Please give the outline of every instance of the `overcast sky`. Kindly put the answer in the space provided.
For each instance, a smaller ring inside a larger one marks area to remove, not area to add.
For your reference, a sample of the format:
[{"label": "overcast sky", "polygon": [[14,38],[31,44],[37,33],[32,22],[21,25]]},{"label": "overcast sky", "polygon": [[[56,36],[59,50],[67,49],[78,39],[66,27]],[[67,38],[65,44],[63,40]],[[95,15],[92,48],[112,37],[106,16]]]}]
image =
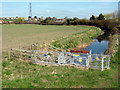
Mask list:
[{"label": "overcast sky", "polygon": [[[105,14],[114,12],[115,11],[118,9],[118,3],[116,2],[32,2],[32,16],[36,16],[35,15],[39,17],[44,16],[42,17],[46,17],[51,16],[52,17],[54,16],[58,18],[62,18],[67,17],[71,18],[75,17],[82,18],[88,18],[92,15],[98,16],[101,13]],[[29,2],[3,2],[2,5],[2,16],[5,17],[17,17],[15,16],[24,17],[28,17],[29,15]],[[108,0],[102,0],[103,1],[108,1]],[[99,0],[95,0],[93,1],[97,1]],[[115,0],[114,1],[118,1],[119,0]],[[114,0],[109,0],[110,1],[112,1]],[[46,0],[49,1],[51,0]],[[89,1],[91,0],[86,0]],[[7,1],[9,0],[7,0],[5,0]],[[75,0],[77,1],[79,0]],[[10,0],[11,1],[13,0]]]}]

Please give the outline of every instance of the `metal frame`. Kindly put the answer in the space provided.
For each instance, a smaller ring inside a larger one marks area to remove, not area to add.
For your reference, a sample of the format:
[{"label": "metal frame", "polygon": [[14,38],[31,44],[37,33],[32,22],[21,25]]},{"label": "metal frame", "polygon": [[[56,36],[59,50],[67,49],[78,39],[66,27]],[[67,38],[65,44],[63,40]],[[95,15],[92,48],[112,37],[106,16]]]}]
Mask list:
[{"label": "metal frame", "polygon": [[[89,67],[101,69],[102,72],[105,69],[109,69],[110,61],[110,57],[109,55],[97,54],[91,54],[91,50],[88,54],[78,53],[72,53],[64,51],[62,52],[47,51],[33,50],[30,51],[18,49],[13,49],[11,50],[15,50],[23,52],[24,53],[20,53],[23,55],[23,54],[31,56],[31,62],[34,63],[42,63],[47,64],[62,65],[60,64],[72,65],[70,64],[77,66],[85,67]],[[26,53],[31,53],[29,54]],[[50,54],[52,55],[49,55]],[[98,58],[95,58],[96,57]],[[41,59],[38,59],[39,58]]]}]

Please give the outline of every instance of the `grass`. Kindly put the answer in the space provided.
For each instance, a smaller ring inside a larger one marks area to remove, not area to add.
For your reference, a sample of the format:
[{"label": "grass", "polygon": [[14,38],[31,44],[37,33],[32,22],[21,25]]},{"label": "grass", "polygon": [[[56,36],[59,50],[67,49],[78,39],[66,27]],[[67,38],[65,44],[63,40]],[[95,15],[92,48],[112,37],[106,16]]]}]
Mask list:
[{"label": "grass", "polygon": [[52,46],[53,45],[56,47],[64,49],[75,48],[80,46],[81,45],[82,46],[84,44],[88,45],[92,42],[93,38],[94,38],[102,33],[102,31],[98,28],[93,27],[93,28],[90,29],[86,31],[74,34],[73,34],[70,36],[63,38],[60,39],[56,41],[52,42]]},{"label": "grass", "polygon": [[118,49],[118,45],[119,41],[118,42],[119,38],[119,35],[117,34],[110,36],[110,42],[108,48],[105,52],[105,54],[110,54],[108,55],[114,56],[114,55]]},{"label": "grass", "polygon": [[56,67],[58,66],[40,65],[32,64],[21,61],[20,60],[8,59],[5,57],[2,63],[2,77],[3,81],[2,84],[4,88],[120,88],[118,80],[118,65],[120,64],[119,59],[120,52],[118,50],[115,55],[111,57],[110,68],[110,69],[102,71],[98,70],[81,68],[81,67],[66,66],[62,66]]},{"label": "grass", "polygon": [[[41,65],[31,64],[12,59],[8,60],[9,59],[4,59],[2,65],[3,66],[2,71],[2,77],[3,81],[2,84],[4,88],[82,88],[118,88],[118,63],[116,62],[111,62],[111,66],[110,64],[111,69],[109,70],[104,70],[104,71],[89,69],[89,70],[78,68],[71,66],[58,66],[60,67],[45,65]],[[111,61],[118,61],[117,58],[120,53],[118,51],[115,56],[111,58]]]},{"label": "grass", "polygon": [[[62,66],[56,67],[58,66],[40,65],[32,64],[18,60],[12,59],[8,59],[7,57],[9,56],[4,57],[2,61],[2,87],[5,88],[117,88],[119,87],[118,80],[118,66],[120,63],[118,63],[118,57],[120,53],[119,51],[111,58],[111,62],[110,65],[111,69],[102,71],[99,70],[89,69],[88,70],[80,67],[66,66]],[[61,43],[63,40],[64,39],[69,39],[69,37],[70,37],[74,38],[74,34],[75,36],[79,34],[80,34],[85,31],[91,29],[95,32],[97,32],[94,30],[98,29],[94,27],[82,26],[51,26],[29,25],[8,25],[4,26],[3,24],[3,39],[5,40],[3,43],[3,47],[4,49],[12,47],[17,47],[17,44],[19,47],[19,43],[16,43],[18,42],[14,40],[20,40],[21,46],[29,45],[32,43],[39,41],[42,43],[42,39],[47,41],[48,40],[49,41],[56,38],[56,41],[58,38],[58,44],[60,39]],[[89,35],[90,34],[92,34],[91,38],[90,40],[97,35],[97,33],[93,35],[91,31],[91,33],[89,33],[87,32],[85,37]],[[67,36],[66,38],[59,39],[63,34],[64,37],[65,36]],[[5,47],[5,43],[9,45]],[[21,39],[25,38],[25,41],[24,41]],[[43,35],[44,38],[43,39],[41,35]],[[26,40],[27,44],[24,43]],[[62,33],[62,32],[66,32],[67,33]],[[13,32],[11,31],[12,29],[13,31]],[[14,34],[15,32],[16,34],[16,35]],[[60,34],[60,35],[58,34],[59,32]],[[27,41],[29,41],[30,38],[30,42]],[[15,29],[18,28],[17,30]],[[51,36],[54,35],[56,36]],[[12,42],[9,41],[11,40]]]},{"label": "grass", "polygon": [[47,25],[48,26],[40,25],[27,24],[29,25],[22,24],[20,25],[21,24],[16,25],[13,24],[9,25],[2,25],[2,37],[3,43],[2,41],[3,47],[2,45],[3,51],[7,51],[9,47],[10,48],[14,48],[25,47],[30,47],[31,44],[35,44],[36,43],[41,44],[49,42],[52,40],[59,40],[57,39],[64,37],[64,36],[68,37],[66,36],[71,36],[73,34],[77,34],[77,33],[79,34],[87,31],[93,29],[91,30],[96,30],[99,28],[87,26],[63,26]]}]

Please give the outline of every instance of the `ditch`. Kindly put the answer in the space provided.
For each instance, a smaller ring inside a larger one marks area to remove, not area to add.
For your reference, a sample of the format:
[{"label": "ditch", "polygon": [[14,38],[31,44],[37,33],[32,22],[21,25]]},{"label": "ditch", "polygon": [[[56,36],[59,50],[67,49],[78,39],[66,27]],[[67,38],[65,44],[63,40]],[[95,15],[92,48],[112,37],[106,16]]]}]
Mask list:
[{"label": "ditch", "polygon": [[91,50],[91,53],[94,54],[105,54],[103,53],[107,50],[109,43],[109,34],[105,33],[99,36],[94,39],[94,43],[93,41],[92,44],[84,49],[85,50],[89,50],[87,51]]}]

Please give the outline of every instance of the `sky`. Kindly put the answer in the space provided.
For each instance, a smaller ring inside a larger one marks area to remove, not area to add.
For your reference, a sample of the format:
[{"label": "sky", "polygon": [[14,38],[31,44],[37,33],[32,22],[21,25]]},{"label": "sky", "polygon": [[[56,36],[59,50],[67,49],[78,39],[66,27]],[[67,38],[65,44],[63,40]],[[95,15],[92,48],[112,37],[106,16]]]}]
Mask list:
[{"label": "sky", "polygon": [[120,0],[0,0],[3,2],[116,2],[120,1]]},{"label": "sky", "polygon": [[[32,3],[32,16],[35,17],[33,16],[42,17],[40,16],[46,17],[50,17],[48,16],[54,17],[54,16],[58,18],[62,18],[66,17],[71,18],[75,17],[82,18],[88,18],[92,15],[98,16],[101,13],[105,14],[115,12],[118,8],[118,4],[117,0],[115,1],[117,2],[112,2],[113,1],[111,0],[111,2],[107,2],[109,0],[101,0],[103,1],[107,1],[105,2],[75,2],[77,1],[73,2],[35,2],[35,1],[30,3]],[[29,15],[29,2],[7,2],[9,0],[5,0],[7,1],[5,2],[2,2],[2,17],[17,17],[15,16],[24,17],[28,17]],[[71,1],[73,0],[69,0]],[[98,0],[94,0],[96,1]]]}]

